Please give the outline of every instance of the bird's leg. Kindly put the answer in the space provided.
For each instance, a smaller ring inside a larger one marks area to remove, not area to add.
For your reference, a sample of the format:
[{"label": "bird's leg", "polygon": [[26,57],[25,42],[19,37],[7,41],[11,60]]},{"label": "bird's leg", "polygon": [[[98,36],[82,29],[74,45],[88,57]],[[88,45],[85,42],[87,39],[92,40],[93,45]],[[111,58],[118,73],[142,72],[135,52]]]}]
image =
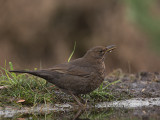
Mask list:
[{"label": "bird's leg", "polygon": [[77,96],[86,107],[87,104],[87,99],[83,99],[80,95]]},{"label": "bird's leg", "polygon": [[76,102],[77,102],[79,106],[84,107],[84,106],[75,95],[72,94],[72,96]]},{"label": "bird's leg", "polygon": [[82,109],[79,109],[78,111],[72,120],[76,120],[80,117],[83,112]]},{"label": "bird's leg", "polygon": [[69,91],[70,94],[73,98],[78,104],[79,106],[84,107],[86,107],[79,101],[78,97],[77,97],[73,94],[71,94],[73,93]]}]

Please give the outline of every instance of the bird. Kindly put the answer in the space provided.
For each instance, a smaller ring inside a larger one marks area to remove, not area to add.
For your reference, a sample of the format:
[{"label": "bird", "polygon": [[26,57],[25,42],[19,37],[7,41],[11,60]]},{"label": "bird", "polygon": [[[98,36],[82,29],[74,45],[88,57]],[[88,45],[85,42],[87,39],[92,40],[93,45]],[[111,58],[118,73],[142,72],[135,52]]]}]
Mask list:
[{"label": "bird", "polygon": [[107,53],[112,51],[112,50],[116,48],[116,46],[115,45],[112,45],[108,46],[97,46],[92,48],[87,51],[83,57],[73,60],[70,61],[65,63],[59,64],[47,69],[38,70],[34,71],[20,70],[13,70],[9,72],[20,73],[27,73],[44,79],[49,82],[53,84],[64,92],[72,96],[73,99],[77,102],[80,107],[84,107],[84,104],[79,100],[82,100],[80,96],[83,94],[87,94],[90,93],[99,87],[102,82],[103,82],[106,75],[106,70],[104,61]]}]

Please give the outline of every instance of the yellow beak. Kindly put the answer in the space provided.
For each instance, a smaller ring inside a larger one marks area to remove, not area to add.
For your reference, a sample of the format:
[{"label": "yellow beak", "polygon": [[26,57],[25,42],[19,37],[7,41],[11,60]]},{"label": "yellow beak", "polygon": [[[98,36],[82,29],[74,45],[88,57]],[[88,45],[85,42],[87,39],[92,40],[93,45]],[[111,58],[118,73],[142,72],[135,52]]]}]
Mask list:
[{"label": "yellow beak", "polygon": [[106,47],[106,52],[110,52],[117,47],[115,45],[111,45]]}]

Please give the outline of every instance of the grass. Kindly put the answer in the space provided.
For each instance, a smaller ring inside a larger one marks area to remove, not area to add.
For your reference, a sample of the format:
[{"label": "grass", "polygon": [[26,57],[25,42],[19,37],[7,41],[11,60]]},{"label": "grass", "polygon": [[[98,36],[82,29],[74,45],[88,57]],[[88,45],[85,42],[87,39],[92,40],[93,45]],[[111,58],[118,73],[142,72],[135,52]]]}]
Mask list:
[{"label": "grass", "polygon": [[100,101],[111,101],[116,99],[114,95],[113,96],[109,88],[107,88],[111,85],[113,85],[121,81],[122,80],[118,80],[116,81],[115,81],[111,83],[110,83],[106,81],[103,82],[100,86],[100,87],[95,90],[88,95],[87,94],[87,98],[93,100],[97,102]]},{"label": "grass", "polygon": [[[20,74],[10,73],[6,68],[6,61],[5,63],[5,68],[1,67],[0,86],[6,86],[6,88],[0,89],[0,106],[10,105],[17,106],[27,105],[28,106],[35,106],[38,104],[45,103],[43,104],[52,103],[60,103],[69,102],[73,100],[71,99],[69,99],[69,97],[60,92],[55,86],[49,83],[48,83],[43,79],[33,76],[26,74]],[[119,82],[119,80],[112,83],[104,82],[104,83],[100,85],[100,87],[91,93],[87,95],[83,96],[84,98],[94,102],[97,101],[110,101],[114,99],[115,98],[111,93],[111,92],[108,88],[108,86],[115,84],[118,82]],[[10,70],[14,70],[13,66],[11,62],[9,62],[9,68]]]},{"label": "grass", "polygon": [[69,63],[75,51],[76,47],[76,40],[74,46],[73,50],[68,59],[68,61]]},{"label": "grass", "polygon": [[[0,106],[6,104],[13,104],[13,105],[17,104],[21,104],[23,103],[17,102],[20,100],[25,100],[25,102],[23,104],[29,105],[35,105],[39,103],[43,103],[52,102],[56,101],[56,97],[54,94],[53,88],[54,89],[55,89],[53,86],[52,90],[50,87],[48,87],[45,80],[32,76],[25,74],[20,74],[16,75],[15,73],[10,73],[6,68],[0,67],[4,72],[4,74],[1,70],[0,82],[0,86],[7,86],[7,88],[5,89],[1,89],[0,92],[1,92],[0,97]],[[11,62],[9,64],[10,70],[13,70],[13,66]],[[5,65],[6,67],[6,64]]]}]

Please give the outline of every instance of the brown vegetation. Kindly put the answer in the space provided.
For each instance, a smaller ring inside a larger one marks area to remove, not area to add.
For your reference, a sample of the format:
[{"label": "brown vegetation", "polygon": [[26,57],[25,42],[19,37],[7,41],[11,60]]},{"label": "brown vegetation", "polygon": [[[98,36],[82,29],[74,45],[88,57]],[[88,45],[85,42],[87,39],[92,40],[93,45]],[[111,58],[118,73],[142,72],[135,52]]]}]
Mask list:
[{"label": "brown vegetation", "polygon": [[73,58],[81,57],[86,51],[88,49],[94,46],[101,45],[107,45],[114,44],[118,46],[116,50],[113,55],[110,54],[108,59],[106,60],[107,64],[108,71],[111,71],[116,68],[121,68],[127,72],[150,71],[159,71],[160,67],[159,60],[160,62],[160,57],[150,49],[149,40],[148,36],[143,33],[137,26],[129,21],[126,15],[126,9],[125,5],[123,1],[113,0],[108,1],[106,0],[101,0],[97,2],[96,0],[81,0],[77,1],[73,0],[61,0],[63,1],[55,0],[54,1],[48,0],[36,0],[32,1],[18,0],[11,1],[5,0],[0,0],[0,60],[1,58],[0,65],[3,66],[5,59],[8,61],[12,61],[16,69],[20,69],[25,68],[32,69],[35,67],[39,67],[41,63],[43,68],[46,67],[67,61],[70,54],[73,49],[74,41],[77,41],[77,45],[75,53]]}]

